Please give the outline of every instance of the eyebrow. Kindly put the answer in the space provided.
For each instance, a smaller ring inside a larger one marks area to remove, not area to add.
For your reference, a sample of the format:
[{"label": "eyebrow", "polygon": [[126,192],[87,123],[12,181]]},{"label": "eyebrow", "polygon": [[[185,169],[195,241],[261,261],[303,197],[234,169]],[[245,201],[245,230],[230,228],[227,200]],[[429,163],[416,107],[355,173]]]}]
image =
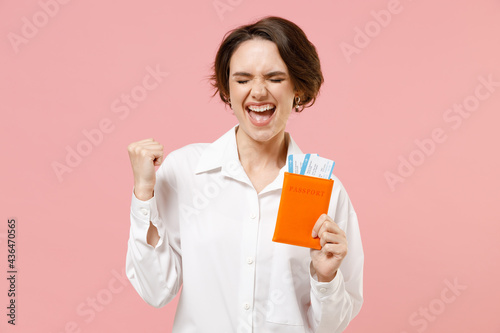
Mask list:
[{"label": "eyebrow", "polygon": [[[266,77],[270,77],[279,75],[283,75],[286,76],[286,73],[281,71],[273,71],[263,75]],[[244,76],[249,77],[253,76],[253,75],[247,72],[237,72],[232,75],[233,76]]]}]

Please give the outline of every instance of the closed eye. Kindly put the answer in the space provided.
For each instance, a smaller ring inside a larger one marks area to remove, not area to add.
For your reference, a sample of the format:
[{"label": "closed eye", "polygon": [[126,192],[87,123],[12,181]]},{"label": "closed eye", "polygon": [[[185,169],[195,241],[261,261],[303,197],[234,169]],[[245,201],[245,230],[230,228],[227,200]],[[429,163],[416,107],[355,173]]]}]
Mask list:
[{"label": "closed eye", "polygon": [[[283,79],[271,79],[270,81],[274,83],[280,83],[285,80]],[[244,84],[248,82],[250,80],[237,80],[239,81],[235,81],[240,84]]]}]

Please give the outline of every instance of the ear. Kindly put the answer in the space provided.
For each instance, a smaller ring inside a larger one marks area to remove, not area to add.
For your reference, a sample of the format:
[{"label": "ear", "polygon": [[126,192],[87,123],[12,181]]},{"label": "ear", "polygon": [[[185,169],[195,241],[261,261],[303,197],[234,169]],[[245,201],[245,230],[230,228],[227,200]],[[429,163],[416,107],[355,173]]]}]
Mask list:
[{"label": "ear", "polygon": [[304,93],[304,92],[295,88],[294,89],[294,93],[295,95],[293,96],[298,96],[302,98],[302,97]]}]

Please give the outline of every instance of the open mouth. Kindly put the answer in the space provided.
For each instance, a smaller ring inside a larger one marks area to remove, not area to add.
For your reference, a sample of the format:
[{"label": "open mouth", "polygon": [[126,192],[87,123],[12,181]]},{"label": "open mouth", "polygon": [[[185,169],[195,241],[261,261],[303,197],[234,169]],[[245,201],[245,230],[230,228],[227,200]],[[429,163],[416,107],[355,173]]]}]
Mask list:
[{"label": "open mouth", "polygon": [[249,114],[249,117],[257,124],[265,124],[270,120],[276,109],[276,106],[272,105],[274,106],[269,106],[261,108],[259,107],[253,107],[252,105],[251,110],[247,105],[246,110]]}]

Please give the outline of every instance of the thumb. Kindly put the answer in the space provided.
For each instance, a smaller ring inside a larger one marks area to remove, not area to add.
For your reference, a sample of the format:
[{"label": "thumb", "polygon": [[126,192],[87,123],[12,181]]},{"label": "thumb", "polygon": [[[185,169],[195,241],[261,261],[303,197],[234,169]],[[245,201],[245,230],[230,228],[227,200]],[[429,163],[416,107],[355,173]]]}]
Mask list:
[{"label": "thumb", "polygon": [[154,165],[156,166],[160,166],[162,164],[163,156],[161,153],[160,155],[155,157],[154,161]]}]

